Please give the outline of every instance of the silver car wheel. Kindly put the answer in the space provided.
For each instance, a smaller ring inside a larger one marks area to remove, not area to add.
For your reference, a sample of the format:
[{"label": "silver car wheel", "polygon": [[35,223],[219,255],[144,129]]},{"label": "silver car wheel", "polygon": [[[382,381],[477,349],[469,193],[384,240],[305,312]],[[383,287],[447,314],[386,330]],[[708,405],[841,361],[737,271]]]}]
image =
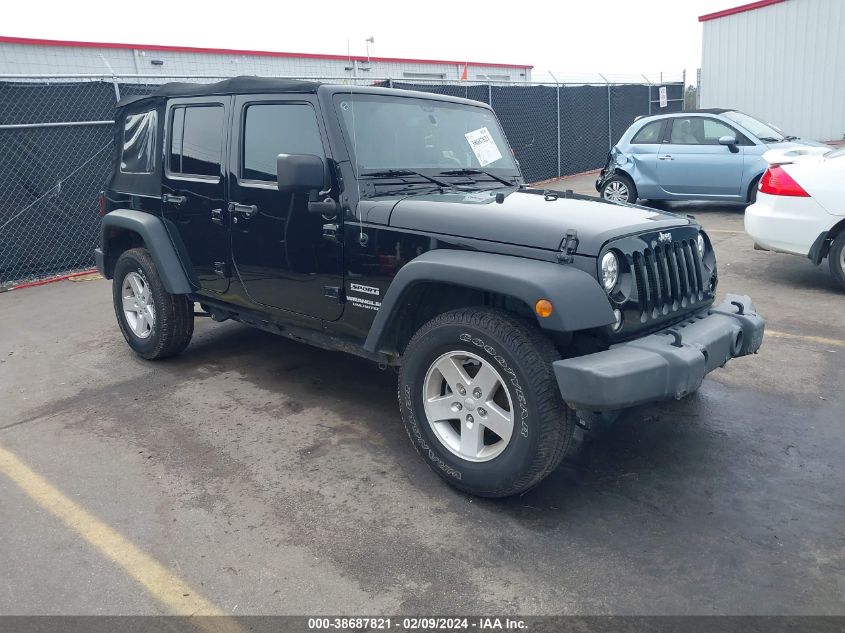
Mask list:
[{"label": "silver car wheel", "polygon": [[467,461],[484,462],[499,456],[507,447],[513,434],[514,422],[514,407],[504,381],[493,365],[476,355],[465,351],[453,351],[442,355],[433,362],[426,375],[423,386],[424,409],[428,423],[437,438],[450,452]]},{"label": "silver car wheel", "polygon": [[845,248],[843,248],[840,252],[839,263],[840,268],[844,274],[845,272]]},{"label": "silver car wheel", "polygon": [[155,309],[153,304],[152,293],[149,286],[141,275],[136,272],[129,272],[124,279],[121,292],[124,315],[126,321],[135,336],[144,339],[151,335],[155,322]]},{"label": "silver car wheel", "polygon": [[627,202],[629,198],[629,190],[627,186],[624,182],[618,180],[614,180],[605,187],[603,193],[603,198],[606,200],[616,202]]}]

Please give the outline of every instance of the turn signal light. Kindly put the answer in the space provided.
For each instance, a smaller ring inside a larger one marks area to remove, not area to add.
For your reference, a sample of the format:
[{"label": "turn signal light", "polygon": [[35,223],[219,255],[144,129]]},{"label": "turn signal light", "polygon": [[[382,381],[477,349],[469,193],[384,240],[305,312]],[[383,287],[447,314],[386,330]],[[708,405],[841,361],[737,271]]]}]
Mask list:
[{"label": "turn signal light", "polygon": [[804,197],[809,197],[809,195],[781,166],[774,165],[769,167],[762,177],[760,185],[760,192],[772,195]]},{"label": "turn signal light", "polygon": [[541,299],[536,302],[535,307],[535,311],[537,315],[543,318],[547,318],[552,314],[553,310],[553,306],[551,302],[546,299]]}]

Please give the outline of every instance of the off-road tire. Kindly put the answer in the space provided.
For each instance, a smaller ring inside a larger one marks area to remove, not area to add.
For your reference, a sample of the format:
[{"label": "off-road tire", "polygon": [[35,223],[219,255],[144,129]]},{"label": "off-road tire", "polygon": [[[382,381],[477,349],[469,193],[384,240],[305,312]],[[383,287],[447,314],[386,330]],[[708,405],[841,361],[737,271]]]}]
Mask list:
[{"label": "off-road tire", "polygon": [[828,262],[831,274],[840,285],[845,289],[845,231],[842,231],[834,240],[830,248],[828,255]]},{"label": "off-road tire", "polygon": [[[406,347],[398,380],[399,405],[406,430],[415,448],[430,467],[450,484],[466,492],[483,497],[503,497],[521,493],[536,485],[557,468],[566,453],[576,426],[576,415],[561,399],[552,367],[553,362],[560,359],[559,353],[537,327],[505,311],[479,307],[458,309],[437,316],[419,329]],[[475,462],[464,459],[450,451],[435,434],[426,417],[423,400],[423,387],[426,374],[437,359],[451,351],[466,351],[491,364],[503,378],[503,384],[515,406],[514,429],[509,442],[501,454],[488,461]]]},{"label": "off-road tire", "polygon": [[[186,348],[192,337],[194,326],[193,303],[183,295],[170,294],[165,289],[149,252],[144,248],[134,248],[124,252],[115,264],[113,282],[113,300],[115,312],[120,329],[129,346],[138,354],[148,360],[162,359],[179,354]],[[147,338],[140,338],[133,331],[126,319],[122,305],[122,289],[125,278],[131,272],[137,273],[151,289],[155,316],[150,334]]]},{"label": "off-road tire", "polygon": [[615,174],[602,183],[599,193],[600,197],[606,200],[605,195],[606,190],[611,187],[611,183],[617,182],[623,184],[627,189],[628,193],[627,198],[620,201],[632,204],[637,203],[638,195],[636,187],[632,180],[628,177],[622,174]]}]

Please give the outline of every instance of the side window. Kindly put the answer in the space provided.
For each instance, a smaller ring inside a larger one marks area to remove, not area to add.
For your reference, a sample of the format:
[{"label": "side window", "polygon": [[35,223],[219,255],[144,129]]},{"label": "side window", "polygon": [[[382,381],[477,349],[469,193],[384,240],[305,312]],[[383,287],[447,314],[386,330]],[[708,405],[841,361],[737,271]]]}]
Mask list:
[{"label": "side window", "polygon": [[699,117],[682,117],[674,119],[670,138],[670,142],[674,144],[701,145],[717,145],[719,137],[726,136],[732,136],[742,141],[743,137],[728,125],[714,119]]},{"label": "side window", "polygon": [[221,172],[223,120],[224,108],[218,105],[181,106],[172,109],[169,149],[169,168],[172,173],[194,176],[208,176],[219,177]]},{"label": "side window", "polygon": [[725,124],[713,119],[704,119],[703,124],[705,144],[718,144],[718,139],[723,136],[730,136],[736,138],[740,138],[736,131]]},{"label": "side window", "polygon": [[633,144],[654,144],[659,143],[662,141],[664,120],[658,120],[647,124],[644,126],[636,133],[631,142]]},{"label": "side window", "polygon": [[154,109],[147,112],[128,115],[125,120],[124,125],[123,141],[120,167],[120,171],[126,173],[153,173],[155,166],[155,158],[156,138],[158,133],[157,124],[157,113]]},{"label": "side window", "polygon": [[276,181],[276,159],[279,154],[309,154],[324,157],[324,152],[314,109],[308,104],[255,104],[247,106],[245,113],[243,144],[241,155],[241,177],[249,180]]},{"label": "side window", "polygon": [[679,118],[674,118],[670,138],[670,143],[675,144],[699,145],[704,143],[704,135],[701,117],[681,117]]}]

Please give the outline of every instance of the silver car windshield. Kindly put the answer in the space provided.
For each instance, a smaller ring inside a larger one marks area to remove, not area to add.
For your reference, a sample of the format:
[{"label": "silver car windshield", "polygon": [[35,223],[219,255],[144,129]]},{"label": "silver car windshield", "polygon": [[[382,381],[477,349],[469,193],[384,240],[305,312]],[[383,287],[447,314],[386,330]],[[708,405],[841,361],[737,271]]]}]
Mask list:
[{"label": "silver car windshield", "polygon": [[435,170],[439,173],[462,170],[483,170],[503,178],[518,175],[518,169],[495,115],[487,109],[463,104],[405,97],[353,93],[335,95],[335,105],[342,121],[347,145],[359,172],[375,170]]},{"label": "silver car windshield", "polygon": [[747,130],[756,137],[761,140],[773,140],[778,142],[785,140],[783,131],[772,125],[762,122],[755,118],[743,113],[735,111],[725,111],[722,116],[735,122]]}]

